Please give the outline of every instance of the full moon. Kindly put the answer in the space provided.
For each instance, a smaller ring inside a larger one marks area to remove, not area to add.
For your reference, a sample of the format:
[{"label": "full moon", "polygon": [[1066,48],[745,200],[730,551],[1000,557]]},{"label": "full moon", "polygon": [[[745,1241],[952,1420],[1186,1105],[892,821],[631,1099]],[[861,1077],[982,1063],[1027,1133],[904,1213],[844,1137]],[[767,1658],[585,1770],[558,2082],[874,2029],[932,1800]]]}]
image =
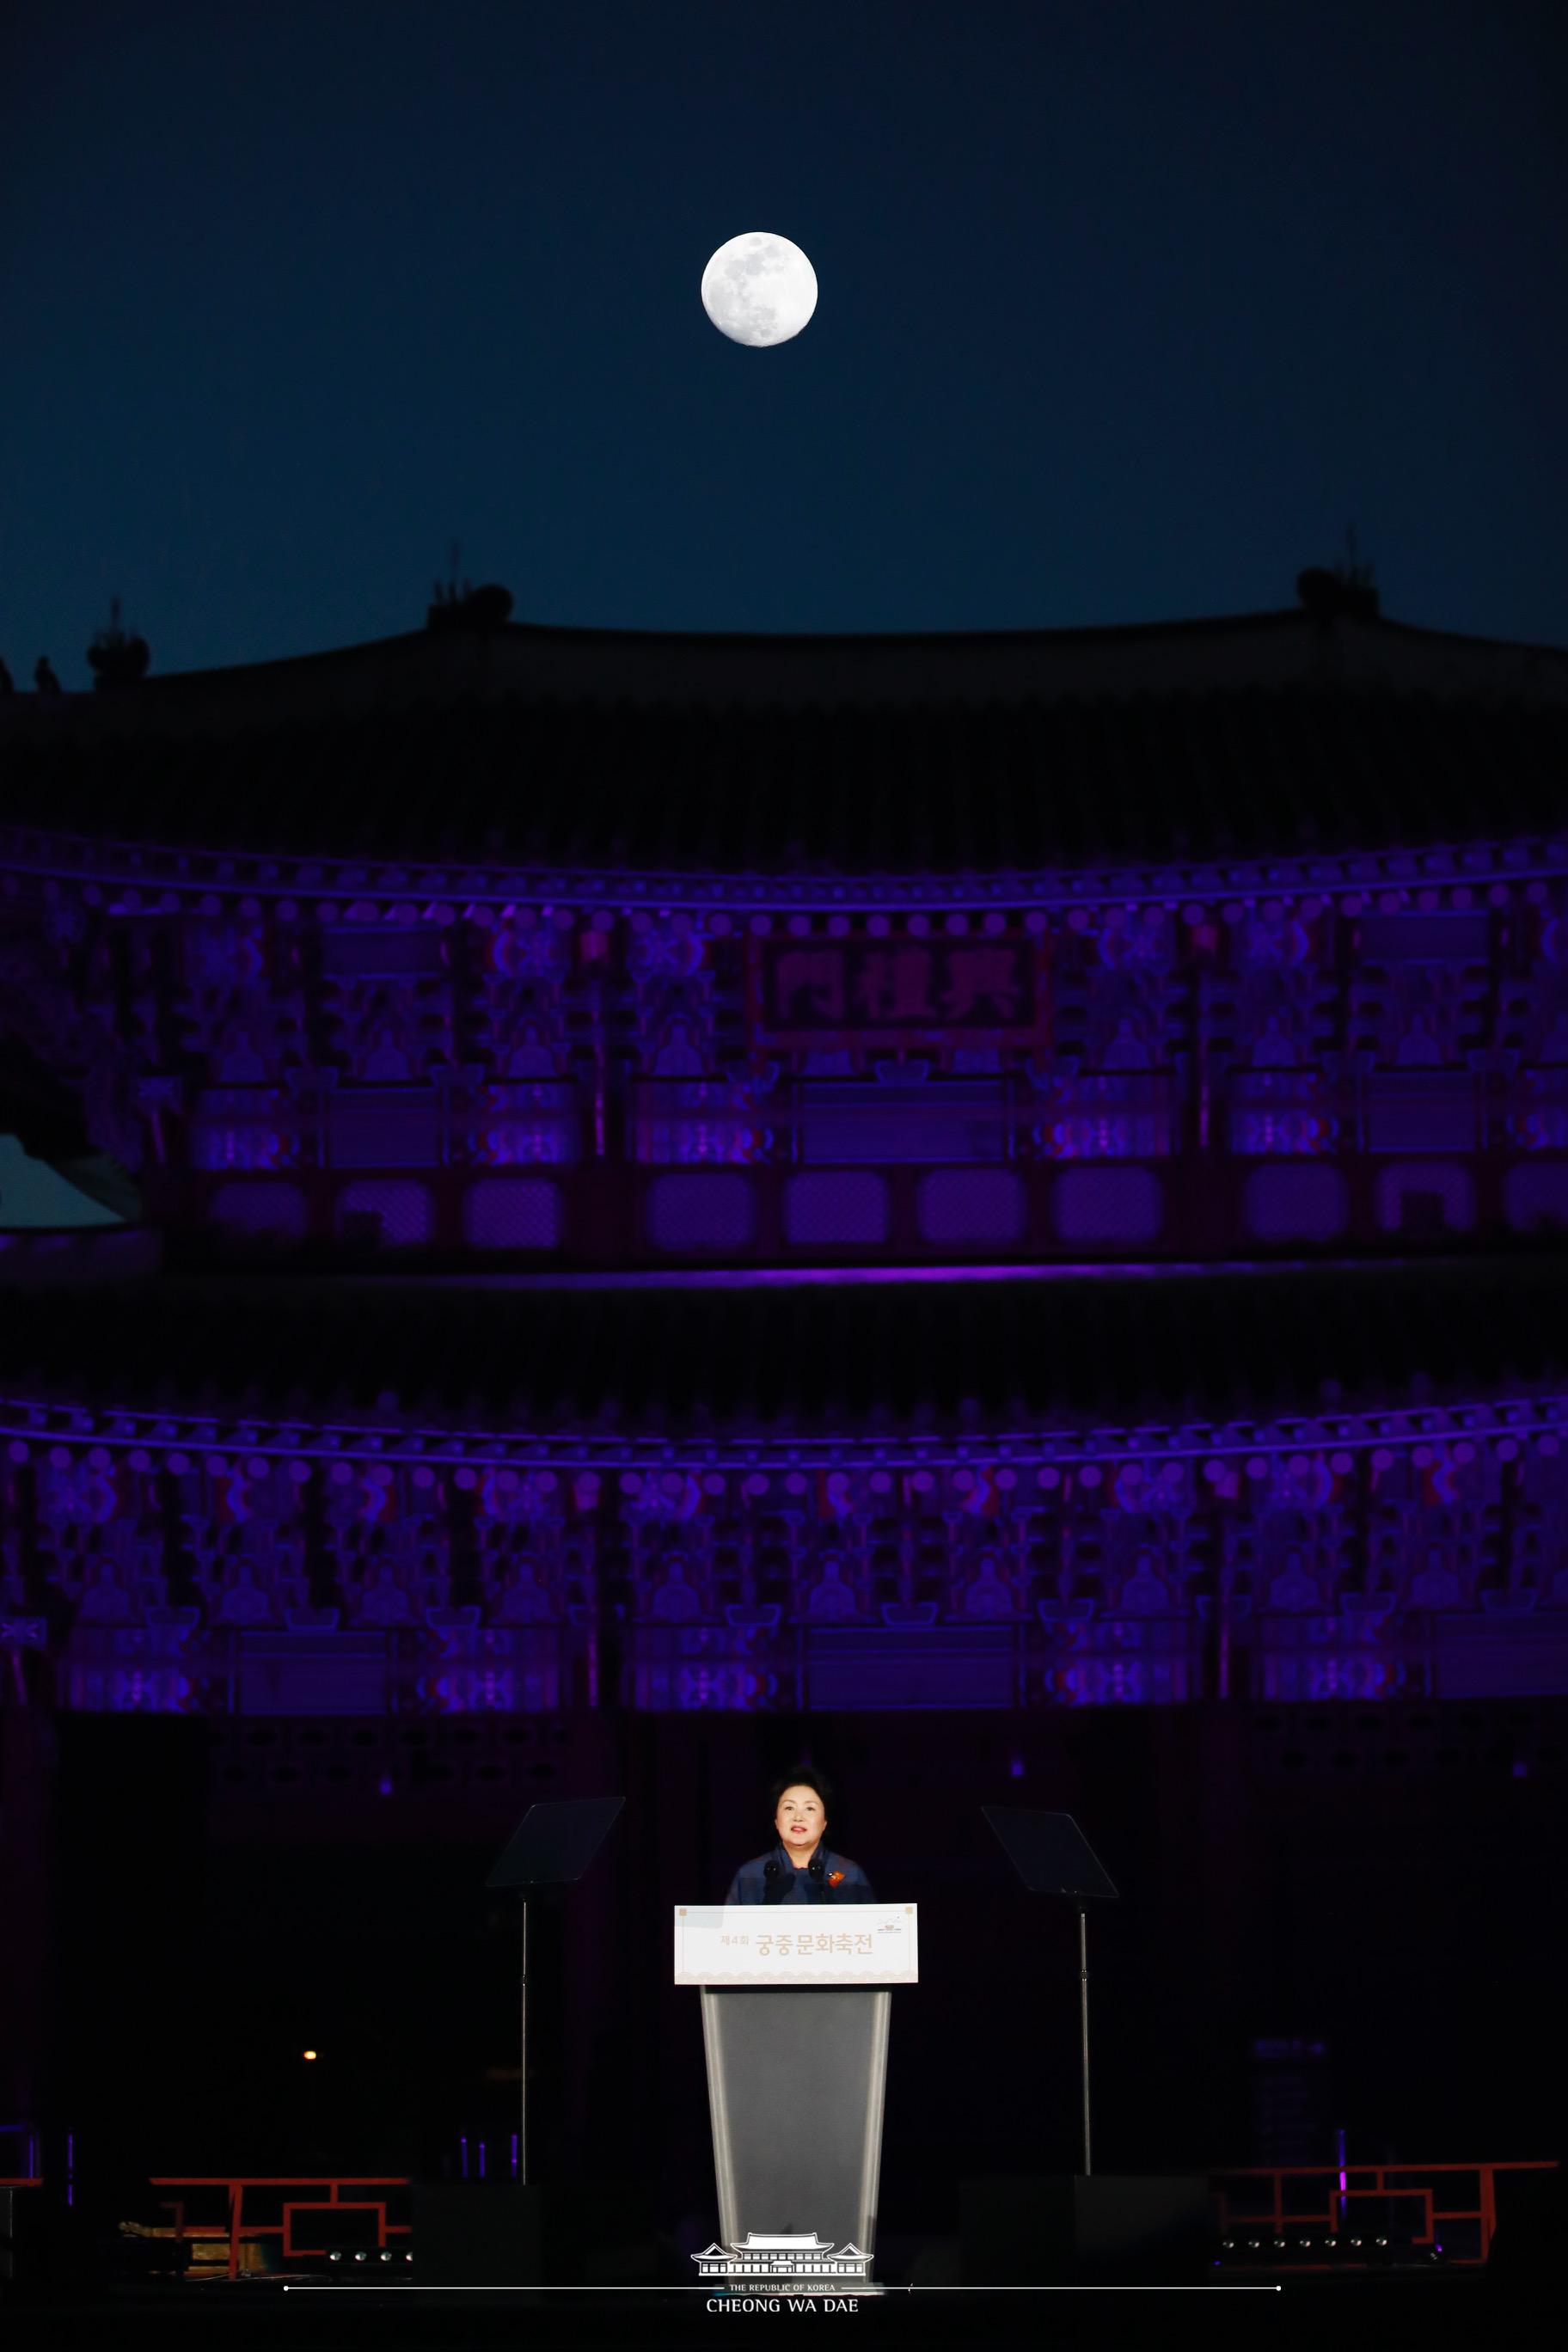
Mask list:
[{"label": "full moon", "polygon": [[796,336],[812,318],[817,299],[817,280],[805,253],[784,236],[753,231],[732,237],[713,253],[703,272],[700,289],[703,307],[711,323],[734,342],[755,347],[775,344]]}]

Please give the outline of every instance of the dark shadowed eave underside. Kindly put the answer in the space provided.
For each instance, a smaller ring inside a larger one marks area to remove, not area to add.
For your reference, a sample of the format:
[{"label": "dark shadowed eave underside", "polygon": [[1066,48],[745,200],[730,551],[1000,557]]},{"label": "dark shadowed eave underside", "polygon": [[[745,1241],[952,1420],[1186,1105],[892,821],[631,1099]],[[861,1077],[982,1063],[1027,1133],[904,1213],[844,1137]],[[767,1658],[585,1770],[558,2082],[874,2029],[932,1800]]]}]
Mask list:
[{"label": "dark shadowed eave underside", "polygon": [[386,1416],[444,1426],[700,1438],[784,1433],[842,1437],[1263,1420],[1356,1408],[1463,1402],[1561,1386],[1568,1361],[1568,1265],[1546,1255],[1501,1262],[1270,1271],[1238,1279],[1201,1275],[1036,1283],[1013,1281],[582,1289],[166,1276],[104,1290],[10,1293],[0,1318],[0,1388],[59,1402],[353,1423]]},{"label": "dark shadowed eave underside", "polygon": [[1000,705],[731,710],[503,702],[252,729],[236,735],[13,740],[5,747],[0,819],[65,833],[267,854],[726,873],[1025,873],[1065,866],[1363,849],[1553,834],[1568,820],[1568,707],[1462,704],[1378,692],[1248,688],[1234,691]]}]

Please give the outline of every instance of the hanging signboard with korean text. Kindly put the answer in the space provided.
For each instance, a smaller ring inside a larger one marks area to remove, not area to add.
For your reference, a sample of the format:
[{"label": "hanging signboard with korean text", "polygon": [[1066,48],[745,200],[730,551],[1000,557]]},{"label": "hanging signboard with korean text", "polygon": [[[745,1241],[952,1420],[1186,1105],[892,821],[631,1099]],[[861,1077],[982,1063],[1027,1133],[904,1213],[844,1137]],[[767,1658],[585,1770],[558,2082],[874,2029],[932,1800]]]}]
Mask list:
[{"label": "hanging signboard with korean text", "polygon": [[748,942],[748,1006],[752,1045],[900,1049],[952,1041],[971,1045],[1033,1045],[1041,1038],[1046,1017],[1045,938],[1018,931],[987,936],[872,936],[753,939]]}]

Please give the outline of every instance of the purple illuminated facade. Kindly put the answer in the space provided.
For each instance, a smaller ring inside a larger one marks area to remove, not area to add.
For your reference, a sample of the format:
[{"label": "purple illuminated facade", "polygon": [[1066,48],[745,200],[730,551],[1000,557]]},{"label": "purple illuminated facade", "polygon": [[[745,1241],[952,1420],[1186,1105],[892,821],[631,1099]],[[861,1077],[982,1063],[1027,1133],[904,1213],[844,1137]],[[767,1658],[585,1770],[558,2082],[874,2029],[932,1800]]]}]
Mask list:
[{"label": "purple illuminated facade", "polygon": [[[673,639],[503,626],[12,709],[0,723],[13,786],[0,835],[0,1012],[22,1051],[70,1091],[88,1141],[134,1181],[142,1216],[96,1234],[0,1233],[0,1608],[13,1694],[48,1687],[67,1708],[256,1715],[1040,1706],[1458,1696],[1568,1690],[1568,1393],[1546,1331],[1568,1188],[1568,654],[1450,638],[1321,608],[1182,627],[954,639]],[[432,1371],[416,1335],[369,1373],[352,1337],[366,1295],[471,1312],[467,1341]],[[1367,1367],[1363,1326],[1405,1319],[1392,1284],[1412,1259],[1447,1284],[1439,1365],[1415,1320]],[[832,1381],[860,1296],[921,1297],[886,1325],[899,1364]],[[951,1361],[949,1326],[983,1290],[1006,1302],[970,1349],[984,1378]],[[1331,1265],[1340,1323],[1292,1337]],[[1029,1367],[1079,1335],[1084,1357],[1043,1386]],[[67,1362],[56,1306],[68,1291],[81,1349]],[[709,1354],[675,1360],[702,1299]],[[520,1357],[581,1355],[552,1385]],[[664,1325],[616,1321],[657,1294]]]}]

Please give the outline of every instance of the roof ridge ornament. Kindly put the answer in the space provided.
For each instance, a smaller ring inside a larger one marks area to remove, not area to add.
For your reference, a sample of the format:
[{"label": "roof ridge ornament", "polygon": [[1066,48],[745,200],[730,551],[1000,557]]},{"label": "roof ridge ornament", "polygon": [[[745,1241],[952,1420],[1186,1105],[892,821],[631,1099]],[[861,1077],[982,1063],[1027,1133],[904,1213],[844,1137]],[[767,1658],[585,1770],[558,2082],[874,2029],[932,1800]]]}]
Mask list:
[{"label": "roof ridge ornament", "polygon": [[1341,615],[1371,620],[1380,617],[1380,602],[1372,565],[1358,562],[1354,523],[1347,525],[1345,554],[1331,570],[1310,566],[1299,573],[1296,583],[1299,601],[1309,615],[1319,623],[1329,624]]},{"label": "roof ridge ornament", "polygon": [[138,684],[145,675],[150,663],[150,649],[144,637],[126,632],[121,621],[121,599],[117,595],[111,598],[110,623],[95,634],[85,657],[95,675],[95,690],[103,691]]},{"label": "roof ridge ornament", "polygon": [[433,586],[433,598],[426,613],[426,629],[484,632],[504,626],[510,617],[514,601],[510,592],[500,583],[483,583],[476,589],[466,578],[458,582],[460,545],[453,541],[449,552],[449,579],[444,587],[438,580]]}]

